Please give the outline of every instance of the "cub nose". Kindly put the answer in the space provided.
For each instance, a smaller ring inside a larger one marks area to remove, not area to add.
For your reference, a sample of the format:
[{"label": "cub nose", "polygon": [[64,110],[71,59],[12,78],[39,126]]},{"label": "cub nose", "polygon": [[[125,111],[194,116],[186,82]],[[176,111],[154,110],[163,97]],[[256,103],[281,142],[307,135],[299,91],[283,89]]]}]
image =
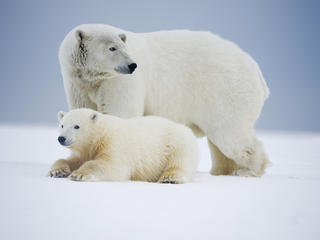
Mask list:
[{"label": "cub nose", "polygon": [[62,136],[59,136],[58,139],[59,143],[62,144],[65,142],[66,138]]},{"label": "cub nose", "polygon": [[137,67],[137,64],[135,63],[130,63],[132,64],[128,65],[128,69],[129,67],[130,74],[134,72],[134,71]]}]

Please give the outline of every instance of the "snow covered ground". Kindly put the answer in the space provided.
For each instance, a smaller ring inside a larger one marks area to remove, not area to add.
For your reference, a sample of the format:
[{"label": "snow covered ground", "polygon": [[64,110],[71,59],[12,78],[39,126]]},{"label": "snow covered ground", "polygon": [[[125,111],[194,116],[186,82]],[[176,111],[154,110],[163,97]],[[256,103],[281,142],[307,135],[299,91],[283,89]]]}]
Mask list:
[{"label": "snow covered ground", "polygon": [[45,176],[50,166],[57,159],[68,155],[68,151],[58,145],[56,128],[46,127],[19,127],[1,126],[0,131],[1,158],[0,163],[0,239],[6,240],[17,239],[39,240],[50,239],[89,239],[96,240],[105,239],[235,239],[320,239],[320,134],[275,133],[263,132],[258,135],[264,143],[273,165],[267,170],[267,174],[260,178],[247,178],[227,176],[212,176],[208,174],[211,162],[205,139],[200,139],[201,159],[199,170],[194,182],[181,185],[167,185],[139,182],[95,182],[91,183],[73,182],[67,179],[53,179]]}]

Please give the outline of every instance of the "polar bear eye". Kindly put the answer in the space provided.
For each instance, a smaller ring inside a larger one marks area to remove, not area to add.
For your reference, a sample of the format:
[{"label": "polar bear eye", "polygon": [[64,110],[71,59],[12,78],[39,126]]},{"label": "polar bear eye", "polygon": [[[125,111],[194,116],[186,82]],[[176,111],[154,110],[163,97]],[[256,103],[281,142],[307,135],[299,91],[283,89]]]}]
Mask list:
[{"label": "polar bear eye", "polygon": [[75,129],[79,129],[81,127],[79,125],[75,125],[74,128]]},{"label": "polar bear eye", "polygon": [[115,51],[118,50],[114,47],[110,47],[109,50],[111,51]]},{"label": "polar bear eye", "polygon": [[61,125],[61,128],[63,128],[63,125]]}]

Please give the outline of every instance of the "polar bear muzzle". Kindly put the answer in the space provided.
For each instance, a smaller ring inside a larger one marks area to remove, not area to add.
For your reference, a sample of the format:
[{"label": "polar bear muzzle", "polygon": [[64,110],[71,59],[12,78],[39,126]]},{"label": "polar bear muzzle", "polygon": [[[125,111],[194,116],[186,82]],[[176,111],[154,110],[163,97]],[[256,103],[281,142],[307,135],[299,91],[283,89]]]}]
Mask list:
[{"label": "polar bear muzzle", "polygon": [[132,74],[135,70],[137,68],[137,64],[136,63],[132,63],[127,66],[120,66],[114,69],[119,73],[124,74]]},{"label": "polar bear muzzle", "polygon": [[58,139],[58,141],[61,145],[66,146],[70,146],[72,142],[65,137],[63,136],[59,136]]},{"label": "polar bear muzzle", "polygon": [[61,136],[60,137],[59,135],[58,140],[60,144],[64,144],[66,139],[65,137]]}]

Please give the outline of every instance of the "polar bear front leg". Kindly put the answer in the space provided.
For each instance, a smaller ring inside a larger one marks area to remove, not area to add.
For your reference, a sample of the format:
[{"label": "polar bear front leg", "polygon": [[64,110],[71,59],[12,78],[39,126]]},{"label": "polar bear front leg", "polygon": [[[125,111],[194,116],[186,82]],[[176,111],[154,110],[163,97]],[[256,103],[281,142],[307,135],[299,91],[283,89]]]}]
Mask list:
[{"label": "polar bear front leg", "polygon": [[95,98],[96,98],[95,100],[97,107],[97,111],[98,111],[104,114],[108,114],[110,112],[109,108],[110,104],[110,101],[108,101],[108,97],[105,93],[104,88],[104,86],[103,83],[97,91]]},{"label": "polar bear front leg", "polygon": [[130,179],[130,177],[129,172],[125,166],[116,164],[112,161],[103,159],[99,159],[95,160],[91,160],[86,162],[77,170],[73,171],[69,177],[71,180],[78,181],[125,181]]},{"label": "polar bear front leg", "polygon": [[[133,79],[113,79],[111,84],[109,81],[103,81],[100,86],[96,93],[95,98],[95,102],[97,106],[97,110],[102,113],[116,116],[124,118],[128,118],[138,116],[142,116],[144,112],[144,95],[139,86],[139,83],[135,83]],[[134,85],[137,84],[137,86]]]},{"label": "polar bear front leg", "polygon": [[69,107],[69,109],[86,108],[90,108],[96,110],[97,110],[97,108],[93,101],[81,90],[81,88],[74,85],[75,84],[70,83],[71,80],[69,78],[65,80],[66,82],[66,87],[65,89]]}]

